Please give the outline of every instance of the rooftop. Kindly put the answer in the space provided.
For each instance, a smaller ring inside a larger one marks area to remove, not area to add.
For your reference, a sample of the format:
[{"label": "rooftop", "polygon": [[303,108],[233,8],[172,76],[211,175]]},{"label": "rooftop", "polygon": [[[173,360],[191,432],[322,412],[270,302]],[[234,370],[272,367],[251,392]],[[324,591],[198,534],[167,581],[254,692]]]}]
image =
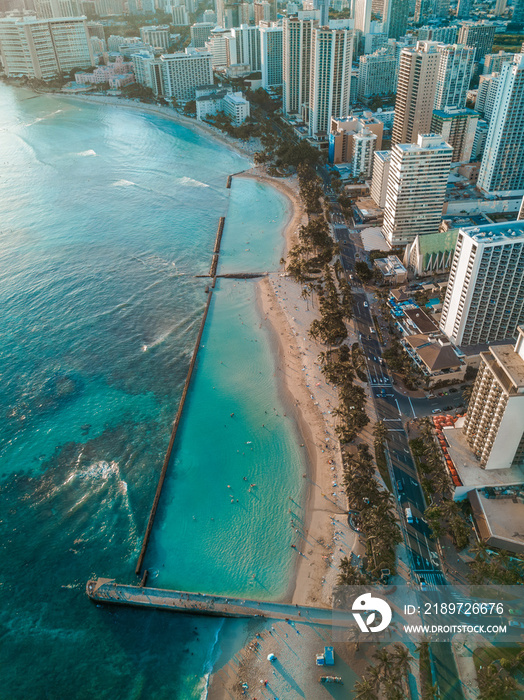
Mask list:
[{"label": "rooftop", "polygon": [[476,523],[483,540],[494,546],[512,551],[520,552],[524,551],[524,489],[516,487],[506,489],[500,489],[498,493],[491,490],[484,489],[471,491],[469,497],[475,517]]},{"label": "rooftop", "polygon": [[450,229],[446,231],[430,234],[426,234],[418,236],[418,246],[421,256],[428,256],[438,253],[450,251],[455,249],[458,235],[458,229]]},{"label": "rooftop", "polygon": [[483,353],[482,356],[488,363],[491,369],[497,378],[507,391],[512,394],[516,393],[520,393],[524,391],[524,361],[520,355],[515,352],[513,345],[500,345],[498,346],[490,347],[490,353]]},{"label": "rooftop", "polygon": [[414,309],[405,309],[404,312],[405,316],[411,320],[414,326],[422,333],[438,333],[438,328],[427,314],[421,308],[416,308]]},{"label": "rooftop", "polygon": [[511,222],[506,222],[499,224],[491,224],[475,227],[462,228],[461,232],[469,237],[478,243],[493,244],[509,242],[519,239],[524,239],[524,221],[515,221]]},{"label": "rooftop", "polygon": [[448,444],[448,451],[463,485],[460,492],[456,496],[464,495],[472,489],[490,486],[497,487],[524,484],[524,470],[517,467],[506,469],[491,469],[487,470],[482,468],[479,461],[474,455],[466,441],[462,428],[462,419],[458,420],[454,428],[444,427],[443,434]]},{"label": "rooftop", "polygon": [[442,334],[434,334],[430,335],[422,334],[407,336],[403,340],[411,346],[417,353],[430,372],[436,372],[446,369],[457,368],[464,364],[462,360],[456,354],[453,347]]}]

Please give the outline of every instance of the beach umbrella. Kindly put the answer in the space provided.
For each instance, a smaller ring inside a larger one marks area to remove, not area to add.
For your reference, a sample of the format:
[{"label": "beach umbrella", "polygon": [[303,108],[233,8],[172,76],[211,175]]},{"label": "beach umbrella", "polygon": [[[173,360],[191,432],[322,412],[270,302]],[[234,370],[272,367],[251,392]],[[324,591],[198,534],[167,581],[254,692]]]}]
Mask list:
[{"label": "beach umbrella", "polygon": [[276,661],[277,656],[273,653],[271,653],[267,656],[267,660],[270,661]]}]

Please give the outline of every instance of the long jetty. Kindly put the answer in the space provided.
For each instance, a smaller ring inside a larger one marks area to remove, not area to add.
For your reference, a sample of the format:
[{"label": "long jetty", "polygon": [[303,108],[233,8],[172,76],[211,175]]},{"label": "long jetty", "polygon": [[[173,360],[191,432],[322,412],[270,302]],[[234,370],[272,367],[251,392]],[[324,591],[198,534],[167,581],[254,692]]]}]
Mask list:
[{"label": "long jetty", "polygon": [[290,604],[227,597],[209,594],[204,594],[116,583],[115,579],[99,578],[87,582],[86,593],[93,602],[101,604],[109,604],[160,609],[187,614],[199,614],[209,616],[244,618],[263,618],[296,622],[305,622],[318,625],[345,627],[354,619],[345,614],[328,608],[298,606]]}]

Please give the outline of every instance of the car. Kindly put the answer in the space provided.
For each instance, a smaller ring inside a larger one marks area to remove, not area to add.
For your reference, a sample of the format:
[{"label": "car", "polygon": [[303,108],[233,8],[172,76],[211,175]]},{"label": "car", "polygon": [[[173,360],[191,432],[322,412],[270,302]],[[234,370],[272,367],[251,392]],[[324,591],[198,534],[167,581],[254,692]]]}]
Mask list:
[{"label": "car", "polygon": [[442,397],[444,395],[441,391],[440,393],[439,391],[438,396]]},{"label": "car", "polygon": [[515,627],[519,628],[524,629],[524,622],[520,622],[516,620],[510,620],[509,622],[509,626],[511,627]]},{"label": "car", "polygon": [[432,413],[435,414],[441,413],[441,409],[439,408],[437,408],[432,410]]},{"label": "car", "polygon": [[427,586],[426,582],[424,578],[420,578],[419,580],[420,584],[420,589],[422,590],[426,590]]},{"label": "car", "polygon": [[403,490],[403,485],[402,480],[397,480],[397,490],[400,492],[404,491]]},{"label": "car", "polygon": [[449,405],[450,406],[446,406],[442,409],[445,411],[448,411],[453,410],[453,406]]},{"label": "car", "polygon": [[450,388],[449,391],[451,393],[457,393],[458,391],[458,389],[453,387],[454,388]]},{"label": "car", "polygon": [[368,302],[364,302],[363,305],[366,309],[368,306]]}]

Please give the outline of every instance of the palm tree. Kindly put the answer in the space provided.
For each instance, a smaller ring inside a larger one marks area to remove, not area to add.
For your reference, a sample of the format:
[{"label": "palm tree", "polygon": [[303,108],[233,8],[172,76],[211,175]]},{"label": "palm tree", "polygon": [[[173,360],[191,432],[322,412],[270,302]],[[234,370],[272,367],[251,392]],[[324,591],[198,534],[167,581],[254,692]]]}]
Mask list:
[{"label": "palm tree", "polygon": [[381,420],[374,424],[373,430],[373,434],[376,442],[383,444],[388,437],[389,433],[388,429],[383,421]]},{"label": "palm tree", "polygon": [[378,661],[377,667],[381,670],[382,674],[386,678],[390,676],[393,665],[393,661],[389,653],[386,648],[382,648],[373,653],[373,658]]},{"label": "palm tree", "polygon": [[410,670],[411,655],[406,647],[399,643],[394,644],[394,650],[392,655],[396,666],[402,678],[407,677]]},{"label": "palm tree", "polygon": [[488,545],[484,541],[478,540],[470,549],[470,553],[474,556],[476,560],[482,562],[486,561],[487,557],[487,553]]},{"label": "palm tree", "polygon": [[356,682],[354,686],[355,700],[376,700],[376,688],[374,683],[369,679],[364,677],[362,681]]}]

